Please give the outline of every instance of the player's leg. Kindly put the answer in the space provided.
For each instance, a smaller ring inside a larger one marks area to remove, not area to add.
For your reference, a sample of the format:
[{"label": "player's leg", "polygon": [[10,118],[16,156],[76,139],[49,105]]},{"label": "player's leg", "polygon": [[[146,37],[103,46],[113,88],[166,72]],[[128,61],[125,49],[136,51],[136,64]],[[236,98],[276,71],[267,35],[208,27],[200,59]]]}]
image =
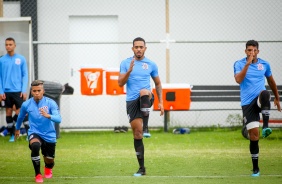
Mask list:
[{"label": "player's leg", "polygon": [[30,136],[29,147],[31,151],[31,158],[33,165],[35,173],[35,181],[38,182],[43,182],[43,179],[40,170],[40,154],[39,152],[41,147],[42,141],[36,134],[31,134]]},{"label": "player's leg", "polygon": [[139,169],[134,175],[134,176],[138,176],[145,175],[146,173],[144,163],[144,151],[145,151],[143,142],[142,129],[142,118],[136,118],[131,123],[130,122],[133,133],[134,139],[134,146],[136,154],[137,159],[139,164]]},{"label": "player's leg", "polygon": [[150,112],[150,108],[152,105],[152,100],[151,102],[152,97],[152,93],[148,90],[147,89],[143,89],[141,90],[140,91],[140,110],[142,111],[143,125],[143,137],[144,137],[148,138],[152,136],[151,135],[149,132],[148,125],[149,116]]},{"label": "player's leg", "polygon": [[246,129],[248,130],[250,142],[249,147],[250,152],[252,161],[253,169],[253,171],[252,176],[259,176],[260,174],[259,165],[258,167],[259,151],[259,122],[260,116],[259,118],[260,109],[257,105],[256,101],[258,100],[256,99],[254,99],[250,104],[242,107],[243,112],[243,116],[244,122],[246,125]]},{"label": "player's leg", "polygon": [[139,98],[137,99],[132,101],[126,102],[127,109],[127,113],[132,130],[134,139],[134,146],[139,166],[139,170],[133,175],[136,176],[146,175],[145,169],[144,162],[144,148],[142,130],[142,126],[143,122],[142,118],[142,114],[140,110],[140,100]]},{"label": "player's leg", "polygon": [[260,175],[260,171],[258,166],[259,150],[259,123],[258,121],[254,121],[247,124],[247,128],[249,133],[250,143],[249,148],[251,155],[253,167],[253,172],[252,176],[258,176]]},{"label": "player's leg", "polygon": [[9,143],[10,142],[14,142],[14,133],[15,129],[13,120],[12,115],[13,111],[12,106],[13,108],[13,102],[11,93],[5,93],[6,97],[5,102],[6,113],[6,117],[7,129],[10,135]]},{"label": "player's leg", "polygon": [[52,178],[52,170],[55,164],[54,160],[55,156],[55,149],[56,143],[46,143],[45,141],[44,146],[42,149],[42,154],[44,157],[44,161],[45,165],[44,170],[44,177],[47,178]]},{"label": "player's leg", "polygon": [[270,104],[271,97],[270,93],[266,90],[263,90],[260,94],[257,103],[258,105],[261,109],[261,111],[263,119],[263,125],[262,130],[263,128],[262,135],[264,138],[269,136],[272,132],[271,128],[268,127],[269,118],[270,114],[271,102]]}]

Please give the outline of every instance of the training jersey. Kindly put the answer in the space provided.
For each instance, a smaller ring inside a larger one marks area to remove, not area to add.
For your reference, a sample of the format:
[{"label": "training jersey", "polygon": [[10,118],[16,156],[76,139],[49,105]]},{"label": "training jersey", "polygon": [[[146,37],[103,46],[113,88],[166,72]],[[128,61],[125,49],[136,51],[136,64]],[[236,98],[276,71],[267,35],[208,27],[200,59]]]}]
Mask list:
[{"label": "training jersey", "polygon": [[27,89],[28,81],[28,72],[26,60],[23,55],[15,54],[11,57],[8,53],[0,58],[0,94],[4,94],[6,92],[19,92],[26,93]]},{"label": "training jersey", "polygon": [[[28,114],[28,118],[29,124],[30,127],[28,131],[28,135],[35,134],[36,134],[41,137],[41,138],[47,142],[51,143],[55,143],[56,141],[56,132],[55,128],[54,123],[60,123],[61,121],[61,115],[60,115],[58,106],[55,101],[47,97],[43,96],[43,98],[37,103],[34,99],[33,97],[23,103],[20,110],[20,115],[19,113],[16,125],[16,130],[19,130],[26,114]],[[49,119],[41,115],[39,109],[44,109],[47,113],[51,115],[51,118]]]},{"label": "training jersey", "polygon": [[[250,64],[245,77],[241,83],[240,84],[240,88],[241,106],[247,105],[251,103],[256,97],[258,97],[261,91],[266,89],[265,84],[265,77],[270,77],[272,74],[270,64],[266,61],[259,58],[258,59],[256,63],[252,63]],[[234,75],[238,74],[243,69],[247,62],[247,58],[242,58],[244,59],[239,60],[234,63]]]},{"label": "training jersey", "polygon": [[[143,89],[147,89],[151,91],[150,79],[151,77],[153,78],[158,76],[158,69],[156,64],[152,61],[145,57],[141,60],[135,60],[134,62],[134,66],[132,71],[130,74],[126,84],[126,101],[131,101],[137,99],[140,95],[140,90]],[[133,58],[133,56],[122,61],[120,65],[120,74],[124,74],[125,73],[129,70],[130,64]]]}]

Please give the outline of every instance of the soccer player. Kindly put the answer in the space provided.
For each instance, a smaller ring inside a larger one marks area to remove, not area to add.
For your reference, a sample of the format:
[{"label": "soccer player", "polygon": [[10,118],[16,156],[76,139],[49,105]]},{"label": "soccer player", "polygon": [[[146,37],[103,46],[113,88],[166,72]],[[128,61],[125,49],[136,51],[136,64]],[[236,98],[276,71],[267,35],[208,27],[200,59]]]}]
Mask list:
[{"label": "soccer player", "polygon": [[254,40],[249,40],[246,44],[245,52],[247,57],[237,61],[234,64],[234,74],[235,80],[240,86],[240,93],[241,103],[243,114],[244,124],[245,124],[249,134],[250,144],[249,148],[251,154],[253,167],[253,171],[252,176],[260,176],[260,170],[258,165],[259,151],[259,123],[260,117],[259,113],[262,113],[263,121],[263,128],[262,135],[264,138],[270,135],[272,131],[268,126],[269,117],[270,113],[270,102],[271,98],[270,93],[266,90],[265,83],[265,77],[275,97],[274,100],[274,104],[281,113],[281,109],[279,99],[279,95],[275,81],[272,75],[270,64],[266,61],[257,57],[259,53],[259,43]]},{"label": "soccer player", "polygon": [[43,96],[44,92],[44,86],[43,82],[39,80],[36,80],[31,83],[31,93],[33,97],[23,103],[17,121],[16,126],[15,137],[18,138],[20,133],[20,127],[24,119],[26,114],[28,114],[30,127],[28,133],[29,143],[29,147],[31,151],[31,158],[35,172],[35,182],[43,182],[43,178],[40,171],[40,154],[39,152],[41,147],[41,152],[44,157],[45,166],[44,170],[45,178],[52,178],[52,169],[54,165],[55,152],[56,140],[56,132],[55,128],[54,123],[61,123],[61,116],[59,112],[58,106],[55,101],[47,97]]},{"label": "soccer player", "polygon": [[126,101],[127,115],[133,132],[134,142],[134,146],[136,153],[137,158],[139,165],[139,170],[133,176],[140,176],[146,174],[144,163],[144,154],[143,133],[143,121],[148,120],[149,112],[152,105],[154,101],[154,96],[151,90],[150,82],[150,78],[152,78],[155,84],[157,94],[159,101],[160,115],[163,115],[164,111],[163,106],[161,81],[159,77],[157,65],[155,63],[144,56],[147,47],[144,39],[140,37],[138,37],[133,40],[133,44],[132,51],[134,52],[134,56],[126,59],[121,62],[120,67],[120,72],[118,80],[118,83],[120,87],[124,86],[126,83],[127,92],[126,97]]},{"label": "soccer player", "polygon": [[[26,94],[28,82],[28,74],[27,65],[25,57],[19,54],[15,53],[16,44],[13,38],[10,37],[5,40],[5,45],[7,54],[0,58],[0,94],[5,102],[6,112],[6,117],[7,127],[9,132],[11,136],[9,141],[14,143],[14,121],[16,122],[22,103],[26,100],[27,94]],[[16,108],[14,117],[12,117],[13,112],[13,108],[14,104]]]}]

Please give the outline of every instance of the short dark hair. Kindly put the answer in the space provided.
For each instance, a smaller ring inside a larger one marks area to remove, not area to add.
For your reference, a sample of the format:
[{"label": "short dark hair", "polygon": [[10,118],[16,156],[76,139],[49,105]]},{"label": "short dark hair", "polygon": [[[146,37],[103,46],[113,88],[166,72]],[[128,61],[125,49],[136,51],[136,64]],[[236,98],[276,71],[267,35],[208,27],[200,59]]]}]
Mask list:
[{"label": "short dark hair", "polygon": [[259,48],[259,43],[257,41],[253,40],[249,40],[248,42],[247,40],[246,47],[247,48],[249,46],[253,46]]},{"label": "short dark hair", "polygon": [[31,86],[36,86],[43,85],[45,83],[43,81],[39,80],[34,80],[31,84]]},{"label": "short dark hair", "polygon": [[5,41],[13,41],[15,44],[15,39],[11,37],[9,37],[5,39],[7,40]]},{"label": "short dark hair", "polygon": [[134,47],[134,42],[139,41],[143,41],[145,46],[146,44],[146,43],[144,39],[140,37],[138,37],[133,40],[133,45]]}]

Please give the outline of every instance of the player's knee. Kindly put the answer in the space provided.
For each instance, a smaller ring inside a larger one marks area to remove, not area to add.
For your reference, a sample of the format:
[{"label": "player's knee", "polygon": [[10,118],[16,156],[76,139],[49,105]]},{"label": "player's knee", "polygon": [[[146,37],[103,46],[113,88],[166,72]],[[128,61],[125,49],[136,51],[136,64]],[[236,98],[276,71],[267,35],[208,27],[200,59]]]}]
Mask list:
[{"label": "player's knee", "polygon": [[38,156],[39,154],[39,152],[41,144],[38,142],[33,142],[30,146],[32,153],[33,156]]},{"label": "player's knee", "polygon": [[149,95],[143,95],[145,96],[141,96],[140,103],[140,109],[143,115],[144,116],[148,116],[150,111],[150,104],[151,106],[150,102]]},{"label": "player's knee", "polygon": [[261,106],[262,109],[269,110],[270,108],[270,102],[271,96],[269,91],[265,90],[263,90],[260,94],[259,99]]}]

